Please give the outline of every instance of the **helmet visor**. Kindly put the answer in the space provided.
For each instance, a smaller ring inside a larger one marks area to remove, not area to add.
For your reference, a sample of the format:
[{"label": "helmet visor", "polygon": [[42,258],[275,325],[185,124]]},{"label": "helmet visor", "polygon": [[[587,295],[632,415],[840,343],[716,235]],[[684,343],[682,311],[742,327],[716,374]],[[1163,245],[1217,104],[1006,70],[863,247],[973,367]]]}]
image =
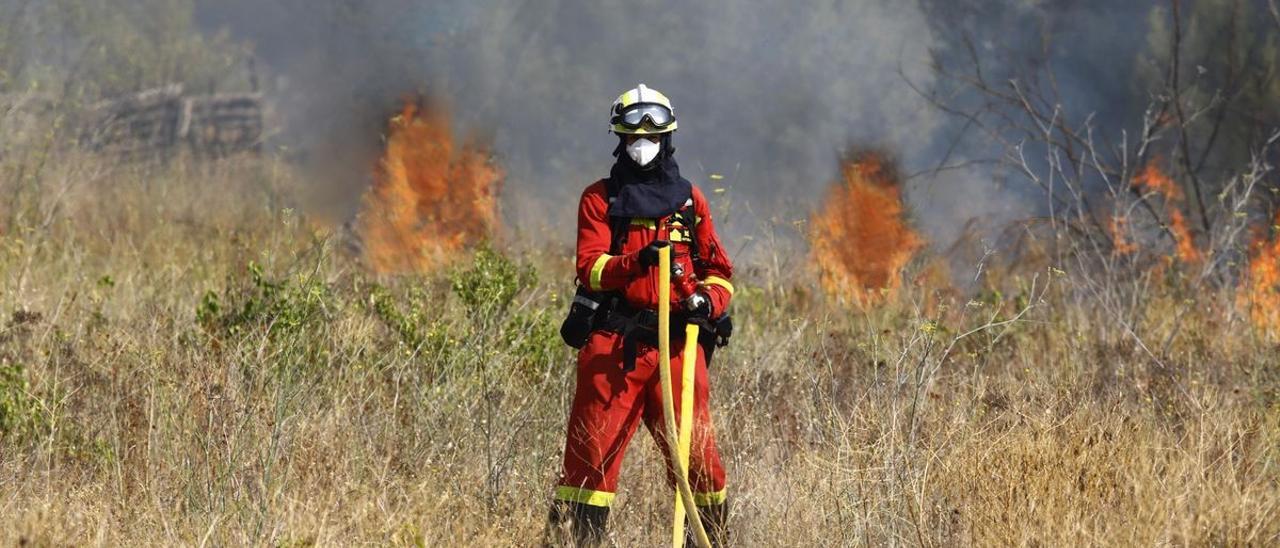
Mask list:
[{"label": "helmet visor", "polygon": [[663,128],[669,126],[675,119],[671,110],[663,105],[652,103],[641,103],[629,107],[615,117],[614,122],[630,129],[639,129],[646,121],[655,128]]}]

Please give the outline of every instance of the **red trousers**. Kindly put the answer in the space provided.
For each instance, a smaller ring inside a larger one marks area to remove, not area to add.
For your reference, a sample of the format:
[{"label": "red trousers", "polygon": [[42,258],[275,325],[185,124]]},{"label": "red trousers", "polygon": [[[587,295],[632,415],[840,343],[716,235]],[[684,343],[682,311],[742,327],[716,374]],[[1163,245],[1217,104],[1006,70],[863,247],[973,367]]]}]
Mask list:
[{"label": "red trousers", "polygon": [[[619,470],[628,444],[642,419],[657,442],[666,463],[668,481],[673,487],[675,478],[665,443],[663,398],[657,349],[643,343],[639,343],[634,371],[624,372],[622,336],[609,332],[597,331],[579,352],[575,395],[569,421],[562,476],[555,499],[605,507],[610,506],[616,492]],[[722,504],[725,498],[725,475],[715,443],[709,407],[709,385],[704,354],[700,346],[697,354],[689,473],[696,504],[703,506]],[[682,411],[680,401],[684,337],[673,334],[671,342],[674,398],[677,425]]]}]

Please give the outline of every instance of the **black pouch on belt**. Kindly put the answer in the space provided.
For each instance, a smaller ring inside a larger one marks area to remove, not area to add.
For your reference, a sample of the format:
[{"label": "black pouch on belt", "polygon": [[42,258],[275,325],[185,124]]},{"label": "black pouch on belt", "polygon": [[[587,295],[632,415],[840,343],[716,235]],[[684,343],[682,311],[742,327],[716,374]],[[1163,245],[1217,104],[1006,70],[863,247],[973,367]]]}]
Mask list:
[{"label": "black pouch on belt", "polygon": [[609,294],[589,291],[585,286],[578,286],[577,290],[571,303],[568,315],[562,323],[560,330],[560,335],[566,344],[576,349],[581,349],[586,343],[591,333],[597,328],[596,319],[607,313]]}]

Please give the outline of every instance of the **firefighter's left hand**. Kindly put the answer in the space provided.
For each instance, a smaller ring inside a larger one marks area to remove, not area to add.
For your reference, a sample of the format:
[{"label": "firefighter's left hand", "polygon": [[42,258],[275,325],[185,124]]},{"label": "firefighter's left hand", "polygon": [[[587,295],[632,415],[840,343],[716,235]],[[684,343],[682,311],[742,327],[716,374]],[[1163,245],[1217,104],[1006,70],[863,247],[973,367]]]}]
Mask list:
[{"label": "firefighter's left hand", "polygon": [[686,310],[691,317],[700,318],[710,318],[712,313],[711,302],[707,294],[702,290],[698,290],[688,297],[685,301]]}]

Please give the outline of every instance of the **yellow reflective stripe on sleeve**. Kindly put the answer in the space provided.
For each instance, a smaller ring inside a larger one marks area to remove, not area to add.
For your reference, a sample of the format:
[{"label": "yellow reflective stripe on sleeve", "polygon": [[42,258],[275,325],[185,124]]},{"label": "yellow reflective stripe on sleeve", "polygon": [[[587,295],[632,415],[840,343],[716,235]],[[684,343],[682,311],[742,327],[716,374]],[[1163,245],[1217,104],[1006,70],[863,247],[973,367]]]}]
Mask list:
[{"label": "yellow reflective stripe on sleeve", "polygon": [[656,230],[656,221],[653,219],[633,218],[630,223],[632,225],[636,225],[645,227],[652,230]]},{"label": "yellow reflective stripe on sleeve", "polygon": [[[615,493],[587,489],[568,486],[558,486],[556,493],[555,498],[561,501],[576,502],[577,503],[600,507],[609,507],[615,498]],[[719,492],[721,503],[724,499],[724,491]],[[696,502],[698,505],[703,503]]]},{"label": "yellow reflective stripe on sleeve", "polygon": [[601,254],[594,263],[591,269],[588,284],[589,289],[596,291],[602,291],[601,280],[604,268],[610,259],[615,258],[611,255],[607,254]]},{"label": "yellow reflective stripe on sleeve", "polygon": [[694,493],[694,501],[697,506],[708,506],[725,504],[724,503],[727,497],[727,488],[716,492],[706,493]]},{"label": "yellow reflective stripe on sleeve", "polygon": [[708,276],[703,281],[704,284],[709,285],[717,285],[726,289],[730,295],[734,295],[734,286],[726,279],[716,276]]}]

